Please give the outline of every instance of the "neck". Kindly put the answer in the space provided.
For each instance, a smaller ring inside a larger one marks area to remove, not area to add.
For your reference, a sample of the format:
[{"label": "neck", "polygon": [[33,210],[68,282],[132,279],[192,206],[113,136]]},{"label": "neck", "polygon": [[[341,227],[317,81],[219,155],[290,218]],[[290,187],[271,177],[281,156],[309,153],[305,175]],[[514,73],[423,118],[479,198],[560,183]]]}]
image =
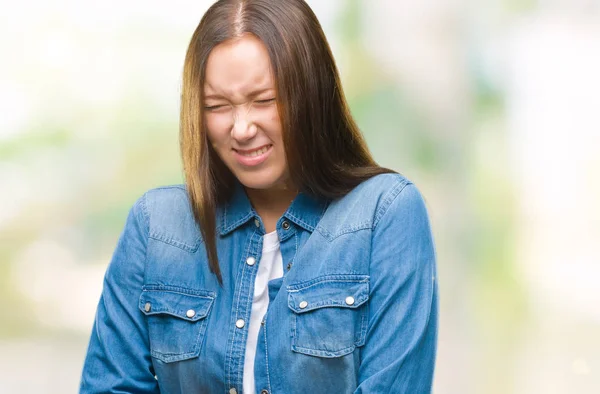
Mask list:
[{"label": "neck", "polygon": [[288,208],[295,197],[298,193],[297,190],[284,188],[264,190],[258,189],[252,189],[246,188],[246,193],[252,205],[262,220],[265,226],[265,230],[268,232],[274,231],[278,220]]}]

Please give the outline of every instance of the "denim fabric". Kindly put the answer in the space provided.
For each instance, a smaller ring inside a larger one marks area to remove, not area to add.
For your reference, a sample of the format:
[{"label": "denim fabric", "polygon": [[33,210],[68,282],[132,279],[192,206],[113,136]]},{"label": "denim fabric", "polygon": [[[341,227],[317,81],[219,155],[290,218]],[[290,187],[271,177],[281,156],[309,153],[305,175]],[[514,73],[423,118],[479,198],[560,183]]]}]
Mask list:
[{"label": "denim fabric", "polygon": [[[409,181],[397,174],[385,174],[370,179],[339,200],[327,202],[299,194],[277,224],[285,276],[269,282],[269,307],[261,325],[255,361],[256,393],[280,394],[301,393],[430,393],[435,361],[438,313],[435,255],[427,213],[420,193]],[[217,247],[223,278],[223,287],[210,272],[200,233],[193,218],[184,186],[173,186],[150,190],[133,205],[106,275],[81,379],[80,393],[241,393],[247,328],[250,320],[254,282],[261,257],[264,226],[240,186],[230,201],[217,211]]]}]

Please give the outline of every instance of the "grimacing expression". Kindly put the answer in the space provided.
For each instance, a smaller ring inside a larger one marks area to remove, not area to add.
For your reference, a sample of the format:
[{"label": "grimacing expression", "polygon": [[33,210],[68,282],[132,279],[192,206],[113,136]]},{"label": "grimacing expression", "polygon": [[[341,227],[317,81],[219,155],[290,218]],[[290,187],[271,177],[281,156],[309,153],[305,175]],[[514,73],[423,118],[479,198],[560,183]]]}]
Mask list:
[{"label": "grimacing expression", "polygon": [[220,158],[243,186],[252,189],[268,189],[284,187],[288,176],[287,164],[282,136],[282,127],[277,105],[276,88],[268,52],[261,40],[249,33],[240,37],[226,41],[218,45],[211,51],[206,63],[204,93],[204,114],[208,138],[210,143]]}]

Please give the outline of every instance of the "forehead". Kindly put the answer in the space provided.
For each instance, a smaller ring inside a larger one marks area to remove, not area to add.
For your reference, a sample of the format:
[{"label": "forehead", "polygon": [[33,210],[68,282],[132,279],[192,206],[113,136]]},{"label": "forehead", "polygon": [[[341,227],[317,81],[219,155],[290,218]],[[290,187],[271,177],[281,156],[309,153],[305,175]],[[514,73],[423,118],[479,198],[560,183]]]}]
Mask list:
[{"label": "forehead", "polygon": [[204,91],[205,95],[219,95],[228,98],[242,98],[255,91],[265,89],[274,88],[274,83],[269,55],[267,49],[261,40],[252,35],[245,35],[241,37],[226,41],[216,46],[209,55],[206,65]]}]

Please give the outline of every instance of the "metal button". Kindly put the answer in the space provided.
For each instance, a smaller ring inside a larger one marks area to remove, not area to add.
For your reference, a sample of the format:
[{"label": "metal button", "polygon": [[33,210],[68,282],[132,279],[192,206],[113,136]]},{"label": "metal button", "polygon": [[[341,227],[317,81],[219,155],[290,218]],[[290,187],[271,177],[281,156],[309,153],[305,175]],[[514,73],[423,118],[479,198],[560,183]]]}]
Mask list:
[{"label": "metal button", "polygon": [[235,388],[231,388],[229,391],[230,394],[237,394],[237,390]]},{"label": "metal button", "polygon": [[240,320],[237,320],[235,324],[236,324],[236,327],[241,329],[242,328],[245,326],[245,321],[242,319],[238,319]]},{"label": "metal button", "polygon": [[353,305],[355,303],[355,299],[351,296],[347,296],[349,297],[346,297],[345,301],[347,305]]},{"label": "metal button", "polygon": [[194,317],[196,313],[193,309],[191,309],[187,311],[186,314],[187,317],[190,318]]},{"label": "metal button", "polygon": [[282,227],[284,230],[288,230],[290,227],[290,225],[288,221],[284,221],[282,224]]},{"label": "metal button", "polygon": [[250,266],[252,266],[256,263],[256,259],[255,258],[251,256],[246,259],[246,263]]},{"label": "metal button", "polygon": [[255,219],[254,222],[256,227],[260,227],[260,221],[257,219]]},{"label": "metal button", "polygon": [[306,301],[301,301],[299,305],[300,308],[303,309],[307,307],[308,306],[308,302]]},{"label": "metal button", "polygon": [[149,302],[147,302],[144,307],[144,309],[146,312],[150,312],[151,308],[151,303]]},{"label": "metal button", "polygon": [[262,389],[264,390],[261,390],[260,394],[269,394],[268,390]]}]

